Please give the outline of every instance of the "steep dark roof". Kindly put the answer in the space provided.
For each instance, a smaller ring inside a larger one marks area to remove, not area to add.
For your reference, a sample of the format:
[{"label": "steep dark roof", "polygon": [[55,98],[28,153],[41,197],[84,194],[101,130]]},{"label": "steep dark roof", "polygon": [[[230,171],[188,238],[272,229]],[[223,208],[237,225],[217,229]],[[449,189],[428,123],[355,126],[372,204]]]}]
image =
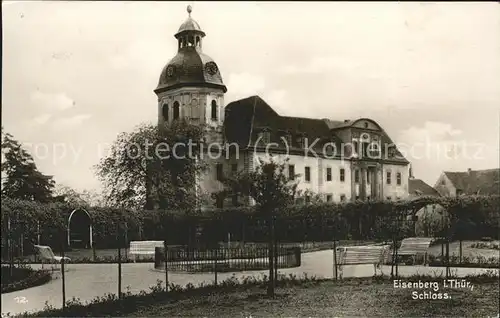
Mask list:
[{"label": "steep dark roof", "polygon": [[[269,129],[270,133],[270,142],[284,145],[283,138],[287,134],[291,135],[292,141],[292,146],[288,145],[290,150],[303,150],[314,143],[316,152],[319,150],[323,150],[325,143],[331,143],[335,145],[337,157],[343,154],[348,156],[348,150],[342,151],[343,144],[350,144],[351,140],[342,140],[341,137],[340,129],[347,129],[353,125],[357,120],[345,122],[334,121],[327,119],[320,119],[297,117],[282,116],[275,112],[263,99],[258,96],[252,96],[247,98],[232,102],[227,105],[224,123],[224,130],[226,141],[230,143],[238,143],[240,148],[254,145],[258,138],[259,134],[262,130]],[[408,164],[409,163],[399,152],[395,147],[395,156],[386,156],[385,151],[385,147],[382,146],[383,158],[393,162]],[[390,137],[382,129],[381,134],[382,145],[393,143]],[[297,141],[299,137],[303,137],[307,139],[306,143],[300,147]]]},{"label": "steep dark roof", "polygon": [[435,189],[429,185],[424,182],[423,180],[417,179],[409,179],[409,194],[412,195],[436,196],[440,196],[439,192]]},{"label": "steep dark roof", "polygon": [[445,171],[444,173],[454,186],[456,189],[463,191],[464,194],[477,194],[482,195],[495,194],[499,194],[500,178],[500,169],[489,169],[485,170],[473,170],[465,172],[451,172]]},{"label": "steep dark roof", "polygon": [[280,143],[286,134],[290,134],[292,138],[292,147],[298,146],[294,141],[298,136],[302,136],[308,139],[308,145],[312,144],[317,139],[321,139],[315,145],[319,147],[324,142],[334,142],[340,146],[340,140],[330,132],[328,125],[321,119],[281,116],[272,109],[263,99],[258,96],[253,96],[227,104],[224,125],[225,138],[227,142],[236,142],[241,146],[247,146],[252,145],[257,141],[259,133],[263,130],[269,129],[271,133],[271,142]]}]

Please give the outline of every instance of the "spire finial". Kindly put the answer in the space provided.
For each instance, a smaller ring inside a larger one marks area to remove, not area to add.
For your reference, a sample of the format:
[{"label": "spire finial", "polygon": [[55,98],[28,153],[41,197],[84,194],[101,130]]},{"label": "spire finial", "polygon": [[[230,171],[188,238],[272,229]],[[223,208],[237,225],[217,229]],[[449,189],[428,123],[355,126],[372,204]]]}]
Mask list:
[{"label": "spire finial", "polygon": [[191,16],[192,8],[192,6],[190,5],[187,6],[187,11],[189,15],[189,18]]}]

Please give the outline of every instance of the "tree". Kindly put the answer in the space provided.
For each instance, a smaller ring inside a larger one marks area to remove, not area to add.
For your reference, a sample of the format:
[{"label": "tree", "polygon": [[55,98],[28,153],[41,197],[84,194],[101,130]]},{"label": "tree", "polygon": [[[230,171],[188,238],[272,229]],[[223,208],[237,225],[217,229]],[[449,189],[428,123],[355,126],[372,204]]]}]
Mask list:
[{"label": "tree", "polygon": [[2,196],[25,200],[43,202],[50,202],[52,199],[52,193],[55,183],[51,176],[47,176],[39,172],[32,156],[23,148],[19,141],[15,140],[12,135],[8,133],[4,133],[2,127],[2,173],[6,177],[2,176]]},{"label": "tree", "polygon": [[204,132],[204,126],[192,124],[184,120],[177,120],[160,128],[150,124],[139,125],[134,131],[121,133],[113,143],[109,155],[101,159],[100,163],[96,167],[96,171],[106,190],[105,196],[108,204],[118,206],[133,208],[152,208],[189,209],[196,205],[196,174],[204,170],[205,166],[199,152]]},{"label": "tree", "polygon": [[294,203],[294,200],[297,194],[297,188],[298,184],[290,181],[284,172],[287,160],[282,163],[278,163],[271,156],[270,161],[266,162],[259,158],[259,164],[254,171],[240,173],[231,178],[227,178],[224,182],[226,186],[223,195],[239,193],[237,194],[248,195],[255,200],[257,213],[266,216],[269,226],[269,243],[269,278],[268,293],[269,296],[274,296],[274,286],[275,282],[274,261],[275,254],[274,243],[274,228],[276,215],[280,209],[284,209]]},{"label": "tree", "polygon": [[95,191],[91,190],[83,190],[81,193],[72,188],[68,186],[60,184],[56,184],[54,191],[54,201],[59,202],[65,202],[72,206],[91,207],[100,206],[104,205],[103,199],[100,194]]}]

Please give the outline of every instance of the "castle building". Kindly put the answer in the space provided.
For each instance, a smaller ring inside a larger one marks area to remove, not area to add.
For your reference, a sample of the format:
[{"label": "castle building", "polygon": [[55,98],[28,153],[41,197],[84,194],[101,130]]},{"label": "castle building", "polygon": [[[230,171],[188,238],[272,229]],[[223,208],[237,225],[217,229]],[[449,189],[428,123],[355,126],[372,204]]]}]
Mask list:
[{"label": "castle building", "polygon": [[[260,158],[265,158],[269,152],[279,159],[288,158],[286,174],[299,182],[299,189],[320,195],[323,201],[333,202],[374,199],[385,199],[394,200],[406,198],[408,194],[409,163],[401,154],[388,135],[378,123],[368,118],[338,121],[326,119],[291,117],[279,114],[259,96],[253,96],[225,104],[224,95],[227,91],[219,67],[214,60],[203,52],[203,43],[205,35],[200,26],[191,16],[192,7],[188,6],[188,17],[175,35],[178,43],[178,52],[162,70],[158,85],[154,91],[158,97],[158,126],[184,117],[194,123],[204,124],[209,128],[207,132],[208,142],[218,142],[224,145],[222,149],[232,149],[219,158],[207,159],[209,168],[198,180],[201,189],[206,193],[218,192],[223,189],[222,178],[226,175],[240,171],[252,171]],[[238,204],[234,196],[227,204]],[[307,195],[303,199],[307,201],[312,198]]]}]

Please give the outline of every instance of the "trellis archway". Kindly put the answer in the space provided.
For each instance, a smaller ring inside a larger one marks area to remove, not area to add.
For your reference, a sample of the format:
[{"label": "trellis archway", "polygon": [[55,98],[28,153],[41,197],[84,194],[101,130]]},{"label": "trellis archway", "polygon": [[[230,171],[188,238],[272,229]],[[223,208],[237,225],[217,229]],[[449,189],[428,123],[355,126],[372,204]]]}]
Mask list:
[{"label": "trellis archway", "polygon": [[[73,234],[78,234],[79,240],[81,240],[84,246],[87,246],[87,241],[90,248],[94,247],[93,246],[93,225],[92,219],[89,213],[86,209],[82,208],[77,208],[71,212],[68,219],[67,234],[67,240],[68,246],[71,246],[72,236],[71,232],[73,228]],[[74,227],[79,226],[75,229]],[[86,231],[88,227],[88,232]]]}]

